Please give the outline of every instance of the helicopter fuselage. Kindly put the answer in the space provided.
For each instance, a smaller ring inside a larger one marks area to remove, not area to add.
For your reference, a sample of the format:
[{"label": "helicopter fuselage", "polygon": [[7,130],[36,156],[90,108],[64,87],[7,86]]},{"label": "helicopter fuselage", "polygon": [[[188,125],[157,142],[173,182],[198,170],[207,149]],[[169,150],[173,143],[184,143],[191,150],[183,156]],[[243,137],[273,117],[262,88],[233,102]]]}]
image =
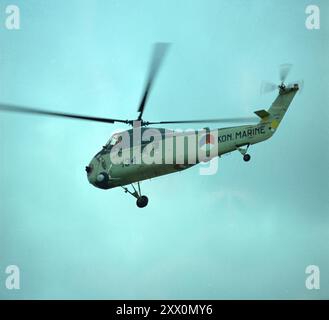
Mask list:
[{"label": "helicopter fuselage", "polygon": [[[203,161],[208,161],[215,157],[237,150],[241,147],[255,144],[263,141],[271,137],[273,133],[270,123],[260,123],[256,125],[248,125],[210,130],[202,130],[198,132],[189,132],[171,131],[171,135],[161,138],[157,143],[151,142],[143,143],[124,149],[120,150],[119,155],[111,154],[111,150],[104,147],[92,160],[87,168],[88,178],[89,182],[96,187],[103,189],[108,189],[129,184],[163,175],[181,171],[191,167]],[[147,146],[152,147],[153,155],[153,163],[148,161],[144,161],[143,152]],[[202,146],[202,140],[204,140],[205,152],[200,153]],[[209,151],[214,147],[217,142],[217,148],[215,153]],[[178,139],[183,139],[183,144],[178,145]],[[139,154],[141,162],[136,161]],[[116,161],[116,157],[120,157],[120,161]],[[166,130],[161,128],[160,132]],[[158,158],[155,157],[158,152]]]}]

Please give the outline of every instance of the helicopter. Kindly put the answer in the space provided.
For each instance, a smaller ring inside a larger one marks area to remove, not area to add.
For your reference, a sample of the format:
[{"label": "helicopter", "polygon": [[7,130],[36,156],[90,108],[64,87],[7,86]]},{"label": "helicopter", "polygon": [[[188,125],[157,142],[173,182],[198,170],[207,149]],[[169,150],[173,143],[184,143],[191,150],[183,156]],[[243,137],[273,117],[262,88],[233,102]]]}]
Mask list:
[{"label": "helicopter", "polygon": [[[261,91],[267,93],[278,89],[278,95],[268,110],[258,110],[254,112],[256,116],[251,117],[166,121],[145,121],[143,117],[149,95],[160,67],[169,48],[170,43],[155,43],[142,97],[137,109],[138,117],[134,120],[129,120],[97,117],[39,109],[9,104],[0,104],[0,111],[67,118],[80,120],[93,121],[112,124],[121,123],[132,126],[132,128],[112,135],[109,140],[92,159],[85,169],[89,183],[98,188],[106,190],[111,188],[120,187],[135,198],[137,207],[142,208],[146,207],[149,201],[147,196],[141,193],[140,182],[145,180],[180,171],[190,168],[195,165],[234,151],[240,152],[245,162],[250,161],[251,157],[248,151],[251,145],[262,142],[270,138],[274,134],[302,83],[298,82],[286,85],[285,81],[291,69],[291,64],[280,65],[280,85],[264,82]],[[206,127],[201,130],[187,131],[168,130],[162,126],[170,124],[197,124],[200,123],[245,123],[237,126],[212,129]],[[127,185],[131,185],[132,189],[128,189]],[[145,153],[149,157],[142,157]]]}]

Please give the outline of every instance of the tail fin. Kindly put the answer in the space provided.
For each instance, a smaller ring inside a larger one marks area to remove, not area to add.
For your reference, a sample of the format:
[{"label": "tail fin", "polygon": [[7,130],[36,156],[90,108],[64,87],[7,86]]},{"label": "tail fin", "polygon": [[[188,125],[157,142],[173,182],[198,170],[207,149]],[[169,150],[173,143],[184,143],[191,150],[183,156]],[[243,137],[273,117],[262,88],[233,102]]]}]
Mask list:
[{"label": "tail fin", "polygon": [[271,128],[275,130],[278,127],[293,99],[299,89],[298,84],[296,84],[288,88],[283,85],[279,87],[279,94],[268,110],[260,110],[255,112],[261,119],[260,123],[266,123],[271,122]]}]

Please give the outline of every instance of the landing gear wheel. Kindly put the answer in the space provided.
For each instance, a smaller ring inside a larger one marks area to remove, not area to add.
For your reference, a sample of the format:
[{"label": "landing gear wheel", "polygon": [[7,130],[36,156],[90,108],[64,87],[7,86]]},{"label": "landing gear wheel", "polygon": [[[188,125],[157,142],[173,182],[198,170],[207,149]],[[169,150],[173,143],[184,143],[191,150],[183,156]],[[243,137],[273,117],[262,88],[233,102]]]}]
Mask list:
[{"label": "landing gear wheel", "polygon": [[146,207],[148,203],[148,197],[143,195],[141,195],[140,184],[138,181],[137,184],[138,188],[136,189],[134,185],[132,183],[131,185],[133,189],[133,191],[131,191],[127,188],[123,186],[120,186],[124,189],[125,193],[128,193],[137,199],[136,203],[137,207],[142,208]]},{"label": "landing gear wheel", "polygon": [[251,157],[249,154],[245,154],[243,157],[243,160],[246,162],[250,161]]},{"label": "landing gear wheel", "polygon": [[136,204],[139,208],[141,208],[146,207],[148,203],[148,199],[147,197],[143,195],[144,196],[141,196],[137,199]]},{"label": "landing gear wheel", "polygon": [[243,156],[243,160],[246,162],[250,161],[251,157],[247,152],[249,148],[250,144],[248,143],[245,149],[242,148],[238,146],[236,146],[236,148]]}]

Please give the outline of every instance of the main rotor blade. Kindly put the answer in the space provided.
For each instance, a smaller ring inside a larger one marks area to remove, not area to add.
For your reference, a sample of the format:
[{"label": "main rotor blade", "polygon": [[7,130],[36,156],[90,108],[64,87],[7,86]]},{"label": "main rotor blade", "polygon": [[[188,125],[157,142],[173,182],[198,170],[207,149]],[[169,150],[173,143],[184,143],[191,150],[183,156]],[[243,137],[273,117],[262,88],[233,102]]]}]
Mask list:
[{"label": "main rotor blade", "polygon": [[82,115],[66,113],[52,111],[36,109],[32,108],[19,106],[15,105],[5,104],[0,104],[0,111],[31,114],[38,115],[50,116],[59,117],[71,118],[75,119],[93,121],[107,123],[121,122],[122,123],[129,123],[129,121],[127,120],[115,119],[108,118],[94,117]]},{"label": "main rotor blade", "polygon": [[155,78],[158,72],[160,66],[168,49],[170,45],[169,43],[155,43],[153,51],[152,58],[149,71],[148,76],[141,101],[138,108],[138,112],[140,113],[137,120],[141,120],[149,94],[153,84]]},{"label": "main rotor blade", "polygon": [[230,118],[212,119],[192,120],[171,121],[148,122],[145,122],[146,125],[161,124],[179,124],[198,123],[236,123],[255,122],[259,122],[259,118],[255,117],[243,117],[239,118]]},{"label": "main rotor blade", "polygon": [[280,79],[281,83],[284,83],[287,77],[291,70],[292,66],[292,64],[282,64],[281,66],[280,64],[279,76],[280,74]]}]

